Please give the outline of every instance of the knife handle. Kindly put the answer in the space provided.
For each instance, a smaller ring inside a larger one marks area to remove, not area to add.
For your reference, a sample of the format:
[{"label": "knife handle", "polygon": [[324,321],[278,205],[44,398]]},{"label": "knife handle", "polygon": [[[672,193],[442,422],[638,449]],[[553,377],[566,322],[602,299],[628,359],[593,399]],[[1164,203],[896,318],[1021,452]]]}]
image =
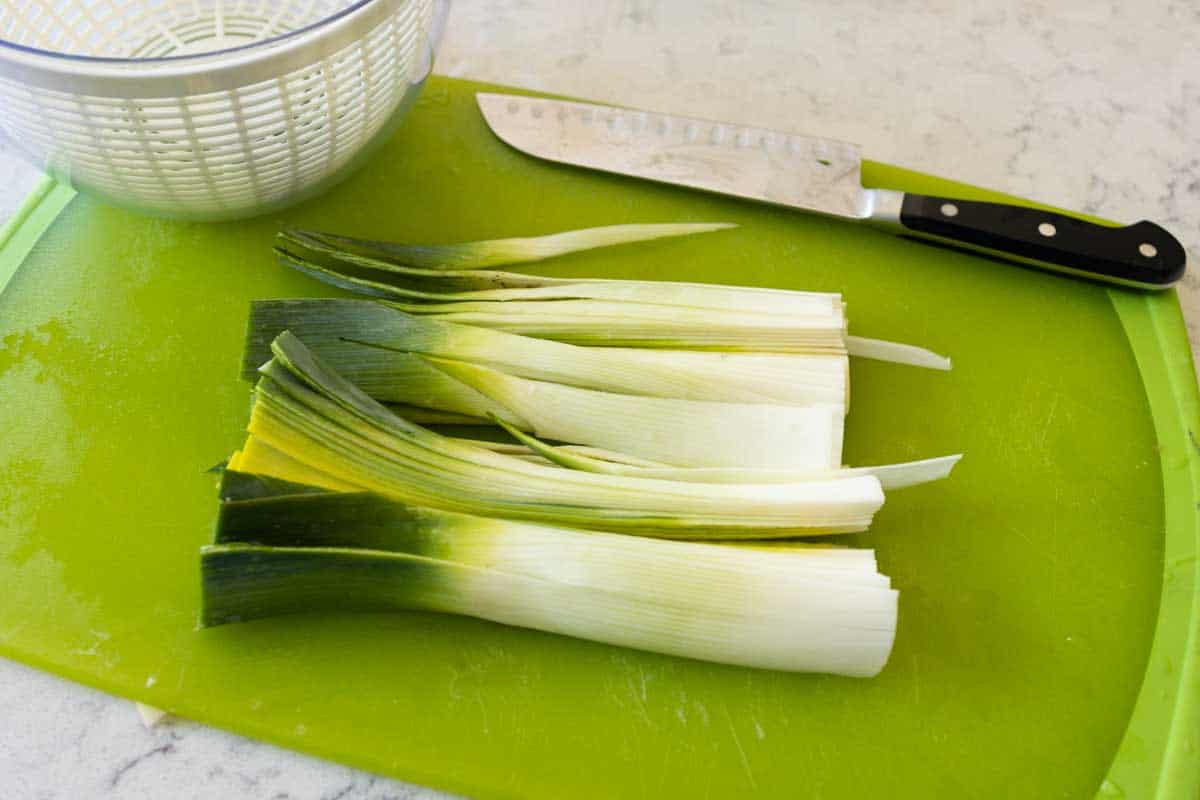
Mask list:
[{"label": "knife handle", "polygon": [[1062,214],[1013,205],[904,193],[897,219],[903,231],[950,245],[963,247],[1039,268],[1144,289],[1165,289],[1181,279],[1186,267],[1186,253],[1180,242],[1160,226],[1146,220],[1123,227],[1104,226]]}]

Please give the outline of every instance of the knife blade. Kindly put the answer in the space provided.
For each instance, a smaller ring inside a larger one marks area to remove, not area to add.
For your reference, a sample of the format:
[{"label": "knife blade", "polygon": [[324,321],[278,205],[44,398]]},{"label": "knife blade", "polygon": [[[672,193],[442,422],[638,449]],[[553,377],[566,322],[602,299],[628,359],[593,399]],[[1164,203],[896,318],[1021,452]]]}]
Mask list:
[{"label": "knife blade", "polygon": [[876,225],[899,234],[979,252],[1029,266],[1130,287],[1162,290],[1179,280],[1186,268],[1186,251],[1176,238],[1153,222],[1143,221],[1122,227],[1100,225],[1074,216],[1016,205],[916,194],[862,186],[860,147],[838,140],[693,118],[592,104],[495,93],[478,93],[477,101],[486,123],[499,138],[519,151],[547,160],[738,197]]}]

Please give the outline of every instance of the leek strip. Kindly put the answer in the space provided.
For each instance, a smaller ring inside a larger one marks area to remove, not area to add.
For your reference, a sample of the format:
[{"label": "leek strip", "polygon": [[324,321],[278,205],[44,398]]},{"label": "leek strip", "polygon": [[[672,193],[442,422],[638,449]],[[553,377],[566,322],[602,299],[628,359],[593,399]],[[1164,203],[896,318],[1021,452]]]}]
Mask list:
[{"label": "leek strip", "polygon": [[281,262],[327,282],[338,282],[346,288],[360,287],[364,292],[379,296],[446,301],[586,299],[633,301],[642,303],[776,315],[827,316],[843,320],[843,305],[839,294],[686,282],[613,279],[558,278],[500,271],[470,270],[433,270],[399,266],[351,254],[295,234],[280,234],[275,251]]},{"label": "leek strip", "polygon": [[[443,315],[454,321],[584,344],[796,352],[852,350],[858,356],[942,370],[950,369],[950,360],[920,347],[861,337],[845,337],[844,307],[839,295],[716,285],[667,282],[550,278],[503,272],[426,270],[399,266],[342,250],[323,239],[296,233],[283,233],[276,251],[281,262],[335,286],[380,298],[403,301],[397,305],[411,312]],[[618,303],[578,304],[573,309],[536,308],[544,303],[527,303],[504,311],[502,307],[512,301],[623,301]],[[702,310],[733,315],[713,320],[710,328],[689,323],[688,313]],[[754,325],[745,326],[740,339],[731,330],[739,316],[754,315]],[[781,336],[779,324],[792,327],[792,336]],[[656,306],[678,306],[675,316]]]},{"label": "leek strip", "polygon": [[333,490],[352,491],[358,488],[355,484],[349,483],[322,472],[270,446],[257,437],[249,436],[241,449],[232,456],[227,465],[227,470],[253,472],[290,482],[322,487]]},{"label": "leek strip", "polygon": [[399,437],[357,419],[296,383],[285,387],[283,377],[263,381],[249,431],[283,452],[299,452],[320,471],[365,488],[393,494],[404,501],[462,511],[588,526],[619,525],[635,529],[650,528],[664,536],[677,529],[680,535],[696,529],[705,534],[732,528],[731,536],[764,535],[753,529],[767,527],[767,535],[796,536],[796,526],[811,525],[818,532],[842,532],[854,526],[865,526],[883,498],[877,482],[850,486],[848,481],[769,486],[705,486],[702,493],[697,485],[591,475],[525,463],[499,454],[462,447],[410,447],[414,438],[418,444],[437,445],[441,437],[424,430],[427,436]]},{"label": "leek strip", "polygon": [[608,461],[642,467],[666,467],[669,465],[647,459],[640,458],[629,454],[616,452],[601,448],[584,445],[566,444],[558,446],[562,451],[588,456],[601,460]]},{"label": "leek strip", "polygon": [[[335,337],[321,339],[320,353],[352,382],[380,401],[420,407],[445,414],[481,419],[490,414],[501,416],[511,423],[522,424],[522,420],[459,381],[453,380],[415,355],[387,350],[377,347],[365,347],[360,343]],[[269,343],[282,329],[269,333],[252,330],[248,341],[259,342],[265,338],[265,345],[248,346],[243,367],[244,377],[256,377],[258,367],[270,357]],[[317,311],[327,306],[319,305],[312,310]],[[294,332],[304,336],[304,328]],[[427,410],[422,421],[430,419]],[[362,329],[362,333],[369,335],[370,329]],[[252,310],[252,323],[256,319]]]},{"label": "leek strip", "polygon": [[605,348],[606,352],[617,354],[626,361],[644,369],[677,368],[700,370],[715,376],[734,375],[754,386],[763,399],[749,402],[778,403],[792,405],[839,405],[846,409],[849,402],[849,361],[845,355],[704,352],[688,350]]},{"label": "leek strip", "polygon": [[[634,589],[578,585],[405,553],[329,548],[275,548],[240,545],[221,545],[202,548],[203,626],[306,611],[421,610],[458,614],[654,652],[759,668],[828,672],[865,677],[877,674],[886,662],[894,640],[897,606],[896,590],[803,580],[761,582],[751,572],[724,597],[703,584],[694,594],[661,582],[641,580]],[[672,575],[689,574],[694,568],[682,559]]]},{"label": "leek strip", "polygon": [[951,359],[920,347],[888,341],[848,335],[845,339],[847,351],[853,356],[946,371],[952,368]]},{"label": "leek strip", "polygon": [[140,702],[135,702],[135,708],[140,719],[143,725],[147,730],[156,727],[165,719],[169,716],[169,712]]},{"label": "leek strip", "polygon": [[[603,461],[642,467],[667,467],[670,465],[639,458],[627,454],[584,445],[568,445],[555,446],[555,450],[586,456]],[[449,437],[459,442],[510,455],[534,455],[531,449],[524,444],[508,442],[497,442],[459,437]],[[493,419],[484,422],[499,424]]]},{"label": "leek strip", "polygon": [[689,467],[767,467],[818,470],[833,468],[841,464],[843,416],[841,407],[721,403],[610,393],[518,378],[482,366],[446,359],[428,358],[430,363],[508,409],[539,436],[599,447],[673,465]]},{"label": "leek strip", "polygon": [[491,424],[485,419],[480,417],[404,404],[385,402],[388,408],[396,414],[412,422],[424,425],[469,425],[474,426]]},{"label": "leek strip", "polygon": [[[545,552],[545,547],[571,547],[575,553],[581,544],[607,543],[615,547],[631,539],[609,534],[486,518],[406,505],[379,494],[364,491],[335,493],[316,487],[282,481],[260,475],[229,470],[223,475],[221,490],[222,503],[216,538],[218,543],[245,542],[278,546],[345,546],[410,552],[544,577],[558,576],[555,559]],[[847,569],[877,571],[873,551],[823,543],[767,540],[719,543],[722,564],[728,567],[753,566],[740,553],[755,551],[803,555],[806,568],[822,571]],[[664,540],[637,538],[641,553],[672,553]],[[504,539],[509,547],[498,551],[484,535],[491,536],[502,530],[511,532]],[[418,521],[422,522],[420,538],[412,538]],[[307,495],[322,494],[326,500],[318,502]],[[426,550],[415,547],[416,542],[426,542]],[[875,582],[890,585],[883,575]],[[773,560],[773,564],[793,563],[785,560]],[[437,551],[428,549],[436,539]]]},{"label": "leek strip", "polygon": [[546,301],[411,303],[388,303],[407,313],[434,317],[442,321],[472,325],[575,344],[610,346],[636,346],[781,353],[841,352],[844,321],[827,316],[773,315],[628,302],[565,299]]},{"label": "leek strip", "polygon": [[[220,501],[243,501],[306,494],[329,493],[328,489],[320,486],[283,479],[262,474],[227,469],[222,475],[219,493]],[[219,524],[216,541],[222,541]]]},{"label": "leek strip", "polygon": [[[556,279],[512,273],[443,273],[414,270],[380,273],[376,270],[335,268],[304,259],[291,252],[276,247],[274,252],[280,263],[320,281],[360,294],[393,302],[425,301],[433,303],[495,301],[565,301],[569,300],[630,301],[652,306],[761,314],[783,321],[789,315],[815,319],[824,319],[828,337],[846,328],[841,305],[836,296],[711,284],[694,284],[664,281],[631,281],[616,279]],[[492,287],[460,289],[462,285]],[[772,291],[779,292],[780,296],[768,295]]]},{"label": "leek strip", "polygon": [[738,227],[731,223],[670,223],[666,224],[624,224],[587,228],[534,237],[509,238],[437,245],[414,245],[361,239],[311,231],[285,231],[287,235],[318,242],[353,253],[397,264],[433,269],[444,268],[469,269],[516,264],[541,260],[584,250],[664,238],[684,236]]},{"label": "leek strip", "polygon": [[[238,474],[230,483],[231,493],[245,497],[222,503],[217,526],[216,544],[247,543],[271,546],[340,547],[403,552],[553,580],[613,588],[629,580],[628,561],[636,557],[637,571],[680,584],[694,580],[694,576],[667,577],[678,568],[677,555],[691,551],[697,563],[706,563],[711,578],[735,580],[746,570],[788,578],[801,574],[862,585],[890,587],[890,580],[877,572],[872,551],[798,543],[768,552],[692,542],[680,549],[675,542],[480,517],[406,505],[374,493],[323,493],[318,488],[300,492],[279,484],[270,484],[279,494],[251,496],[263,486],[260,476]],[[586,571],[564,565],[570,562],[589,565]]]},{"label": "leek strip", "polygon": [[887,465],[813,471],[761,468],[695,468],[634,466],[611,459],[601,459],[563,447],[551,446],[494,417],[493,421],[530,450],[542,458],[563,467],[602,474],[704,483],[793,483],[808,480],[823,480],[870,475],[878,478],[884,491],[938,480],[948,477],[955,464],[962,458],[961,454]]},{"label": "leek strip", "polygon": [[[412,354],[430,355],[481,364],[521,377],[620,393],[709,401],[806,405],[828,398],[845,403],[846,361],[835,358],[583,347],[413,316],[378,303],[339,299],[255,301],[252,305],[243,372],[251,375],[270,355],[270,341],[288,329],[370,394],[389,385],[391,394],[378,399],[421,405],[408,395],[413,383],[423,386],[431,366],[420,372],[413,365]],[[430,391],[440,393],[436,408],[470,414],[447,385],[431,385]],[[514,423],[501,406],[488,409]],[[396,372],[389,372],[389,357]]]},{"label": "leek strip", "polygon": [[[465,512],[678,537],[768,538],[865,529],[884,498],[877,479],[870,477],[788,484],[697,485],[680,482],[588,474],[535,464],[459,443],[397,417],[323,366],[294,336],[284,333],[274,343],[275,360],[267,364],[258,386],[249,432],[273,448],[339,480],[411,503]],[[242,467],[257,472],[253,464]]]},{"label": "leek strip", "polygon": [[548,445],[493,416],[491,420],[520,442],[520,446],[534,452],[542,459],[566,468],[601,474],[616,475],[636,475],[642,468],[591,457]]}]

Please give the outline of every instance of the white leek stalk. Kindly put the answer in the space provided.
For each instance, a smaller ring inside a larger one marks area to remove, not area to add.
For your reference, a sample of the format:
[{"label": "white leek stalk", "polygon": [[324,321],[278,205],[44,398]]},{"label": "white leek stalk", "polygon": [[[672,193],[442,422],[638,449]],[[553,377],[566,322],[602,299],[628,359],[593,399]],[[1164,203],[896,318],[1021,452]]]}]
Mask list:
[{"label": "white leek stalk", "polygon": [[753,311],[660,305],[645,302],[564,299],[549,301],[510,300],[504,301],[417,303],[388,303],[408,313],[429,316],[447,322],[472,325],[575,344],[772,353],[842,353],[845,323],[840,314],[769,314]]},{"label": "white leek stalk", "polygon": [[303,494],[249,499],[223,503],[217,545],[201,551],[205,625],[315,610],[427,610],[461,614],[655,652],[761,668],[872,676],[886,663],[896,631],[897,593],[877,570],[871,551],[807,546],[772,549],[664,541],[468,516],[406,506],[372,494]]},{"label": "white leek stalk", "polygon": [[499,404],[519,420],[516,426],[535,432],[538,436],[597,447],[682,467],[748,467],[828,470],[841,465],[843,411],[841,407],[724,403],[610,393],[515,377],[489,368],[460,361],[431,358],[430,363]]},{"label": "white leek stalk", "polygon": [[283,331],[290,331],[339,372],[377,399],[478,416],[493,412],[504,417],[503,410],[412,356],[415,353],[487,365],[512,375],[611,392],[705,401],[799,405],[823,403],[846,405],[847,369],[845,357],[646,350],[578,346],[415,316],[373,301],[285,299],[253,302],[243,368],[248,377],[270,356],[270,342]]}]

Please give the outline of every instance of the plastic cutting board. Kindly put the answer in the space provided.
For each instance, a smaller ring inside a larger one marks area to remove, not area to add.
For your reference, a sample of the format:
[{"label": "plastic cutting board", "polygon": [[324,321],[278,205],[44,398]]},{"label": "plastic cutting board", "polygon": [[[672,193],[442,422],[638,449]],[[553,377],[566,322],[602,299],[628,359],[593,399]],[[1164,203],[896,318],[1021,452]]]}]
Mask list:
[{"label": "plastic cutting board", "polygon": [[[537,162],[504,147],[489,134],[474,108],[472,84],[435,78],[402,128],[360,173],[316,201],[247,223],[200,224],[144,219],[47,184],[0,237],[0,274],[15,272],[0,303],[0,653],[184,716],[393,776],[482,797],[916,797],[1195,797],[1197,788],[1196,384],[1175,295],[1126,294],[905,241],[836,221]],[[425,614],[313,616],[197,631],[198,547],[209,539],[216,506],[210,468],[240,442],[250,388],[236,377],[248,301],[256,297],[323,294],[332,291],[272,263],[271,236],[285,224],[385,239],[452,242],[618,222],[737,221],[739,230],[573,256],[544,265],[553,273],[700,280],[844,292],[854,333],[916,343],[953,356],[955,369],[946,373],[855,361],[846,453],[849,463],[878,463],[962,451],[967,455],[949,481],[892,493],[871,532],[851,541],[877,548],[882,568],[901,589],[900,628],[890,664],[876,680],[754,671],[646,654],[473,620]],[[990,193],[871,163],[868,184],[985,198]]]}]

